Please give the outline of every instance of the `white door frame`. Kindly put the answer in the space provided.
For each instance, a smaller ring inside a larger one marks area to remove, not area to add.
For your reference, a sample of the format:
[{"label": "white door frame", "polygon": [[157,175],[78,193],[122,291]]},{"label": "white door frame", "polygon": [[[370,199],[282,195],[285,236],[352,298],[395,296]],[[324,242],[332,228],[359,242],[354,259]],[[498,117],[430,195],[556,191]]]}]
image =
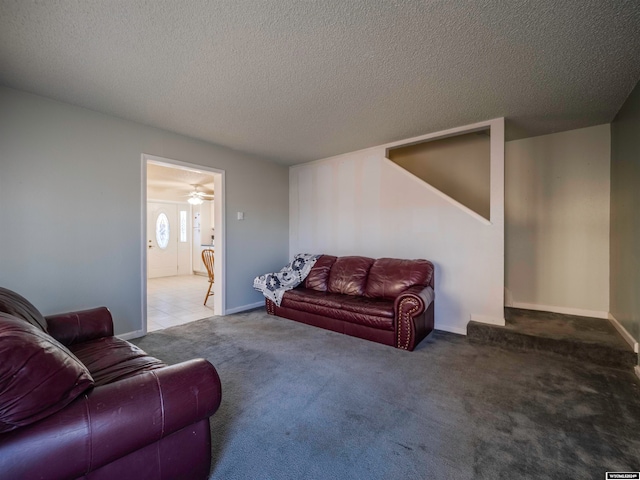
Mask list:
[{"label": "white door frame", "polygon": [[214,173],[214,190],[215,194],[214,209],[215,247],[216,257],[214,269],[215,278],[220,280],[215,281],[213,286],[214,298],[214,315],[224,315],[226,310],[226,267],[225,242],[226,238],[225,231],[225,170],[194,164],[147,154],[141,154],[141,219],[140,223],[142,236],[141,253],[141,275],[142,291],[144,299],[142,303],[143,334],[147,334],[147,224],[147,164],[150,163],[174,168],[208,172]]}]

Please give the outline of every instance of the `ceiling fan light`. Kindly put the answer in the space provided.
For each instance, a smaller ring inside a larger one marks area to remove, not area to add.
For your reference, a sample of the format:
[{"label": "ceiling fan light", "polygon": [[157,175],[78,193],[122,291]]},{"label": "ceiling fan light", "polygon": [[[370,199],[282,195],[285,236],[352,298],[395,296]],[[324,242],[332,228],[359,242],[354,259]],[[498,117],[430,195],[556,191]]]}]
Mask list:
[{"label": "ceiling fan light", "polygon": [[194,196],[192,197],[191,197],[187,200],[189,204],[194,205],[199,205],[203,203],[203,201],[201,198]]}]

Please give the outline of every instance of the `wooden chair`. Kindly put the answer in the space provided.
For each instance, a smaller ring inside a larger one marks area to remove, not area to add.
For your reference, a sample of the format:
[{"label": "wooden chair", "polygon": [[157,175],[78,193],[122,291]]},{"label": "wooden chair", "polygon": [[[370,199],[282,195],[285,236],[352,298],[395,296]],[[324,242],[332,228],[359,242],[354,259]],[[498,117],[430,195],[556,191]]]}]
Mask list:
[{"label": "wooden chair", "polygon": [[214,294],[211,290],[214,282],[214,250],[210,249],[206,249],[202,251],[202,260],[207,270],[209,281],[209,287],[207,293],[205,297],[204,304],[206,307],[208,297]]}]

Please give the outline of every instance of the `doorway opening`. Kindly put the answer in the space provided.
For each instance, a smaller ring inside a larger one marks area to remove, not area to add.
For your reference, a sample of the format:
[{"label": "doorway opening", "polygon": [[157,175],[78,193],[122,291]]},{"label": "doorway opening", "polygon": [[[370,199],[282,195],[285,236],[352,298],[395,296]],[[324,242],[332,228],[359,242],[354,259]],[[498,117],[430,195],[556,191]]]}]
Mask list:
[{"label": "doorway opening", "polygon": [[[223,315],[225,307],[224,216],[224,171],[165,158],[142,154],[142,231],[143,235],[142,258],[142,286],[145,297],[142,314],[144,333],[186,323],[215,315]],[[202,253],[205,249],[214,251],[214,280],[211,291],[213,295],[207,298],[206,294],[210,286],[208,271],[202,260]]]}]

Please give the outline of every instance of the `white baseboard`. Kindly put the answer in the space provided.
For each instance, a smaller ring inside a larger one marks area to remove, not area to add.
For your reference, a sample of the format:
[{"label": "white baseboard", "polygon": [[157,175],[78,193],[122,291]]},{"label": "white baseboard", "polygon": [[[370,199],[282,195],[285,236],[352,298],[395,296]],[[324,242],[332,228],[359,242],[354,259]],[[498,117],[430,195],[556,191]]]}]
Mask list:
[{"label": "white baseboard", "polygon": [[544,311],[563,314],[608,319],[608,312],[580,309],[565,307],[561,307],[545,305],[516,302],[512,302],[511,307],[515,308],[539,311]]},{"label": "white baseboard", "polygon": [[264,301],[260,301],[255,303],[241,306],[232,308],[225,311],[224,315],[227,315],[237,313],[244,311],[249,310],[260,307],[265,305]]},{"label": "white baseboard", "polygon": [[472,314],[470,316],[470,320],[493,325],[501,326],[505,326],[505,321],[504,317],[493,317],[484,315]]},{"label": "white baseboard", "polygon": [[437,323],[434,327],[435,330],[445,331],[448,332],[467,336],[466,326],[465,328],[461,328],[456,326],[445,325]]},{"label": "white baseboard", "polygon": [[129,332],[122,334],[116,335],[117,338],[124,340],[128,340],[138,338],[143,336],[147,333],[142,329],[139,330],[130,332]]},{"label": "white baseboard", "polygon": [[623,325],[619,323],[617,319],[611,314],[608,314],[608,318],[613,325],[620,334],[631,347],[635,353],[639,353],[639,345],[637,341],[633,337],[626,329]]},{"label": "white baseboard", "polygon": [[638,365],[637,364],[634,368],[634,370],[637,376],[640,378],[640,366]]}]

